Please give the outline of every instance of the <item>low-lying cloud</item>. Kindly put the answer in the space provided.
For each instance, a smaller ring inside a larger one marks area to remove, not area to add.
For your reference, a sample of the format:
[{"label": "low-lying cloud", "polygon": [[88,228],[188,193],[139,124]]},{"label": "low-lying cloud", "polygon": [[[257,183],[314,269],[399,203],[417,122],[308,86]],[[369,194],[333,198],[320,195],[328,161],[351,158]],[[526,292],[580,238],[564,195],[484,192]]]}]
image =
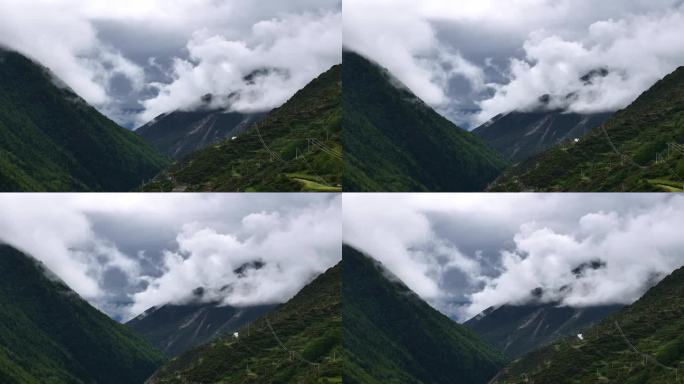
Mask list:
[{"label": "low-lying cloud", "polygon": [[460,320],[466,320],[491,306],[526,303],[535,300],[577,307],[619,303],[627,304],[636,300],[651,286],[684,263],[684,241],[677,230],[684,222],[684,198],[677,196],[613,196],[563,194],[543,196],[531,194],[474,196],[458,194],[421,196],[403,195],[344,196],[344,241],[377,258],[417,293],[439,309]]},{"label": "low-lying cloud", "polygon": [[[209,92],[222,96],[234,94],[231,100],[216,97],[214,106],[244,111],[265,110],[278,106],[307,82],[341,60],[341,4],[339,0],[294,0],[290,1],[206,0],[122,0],[113,2],[108,0],[8,0],[0,3],[0,45],[21,52],[48,67],[80,96],[116,121],[129,127],[139,125],[160,114],[179,108],[190,108]],[[249,83],[241,80],[249,74],[267,69],[278,69]]]},{"label": "low-lying cloud", "polygon": [[[370,1],[350,0],[345,2],[344,13],[345,45],[385,66],[420,97],[450,119],[467,127],[475,127],[500,113],[541,108],[557,108],[584,113],[614,111],[627,105],[660,78],[684,64],[684,50],[678,42],[684,31],[684,7],[680,0],[611,0],[598,3],[588,0],[518,0],[502,3],[496,0],[465,1],[456,6],[448,0],[429,0],[420,2],[377,0]],[[603,69],[609,70],[606,76],[591,76],[590,82],[581,79],[587,75]],[[552,103],[543,106],[538,99],[543,96]]]},{"label": "low-lying cloud", "polygon": [[280,105],[314,78],[341,60],[340,48],[342,44],[341,14],[329,12],[322,14],[307,14],[289,15],[282,18],[260,21],[253,26],[249,36],[243,36],[241,40],[231,40],[207,30],[196,31],[186,47],[190,56],[186,59],[175,58],[172,71],[167,75],[174,80],[169,83],[158,82],[151,85],[159,91],[156,97],[144,101],[145,112],[141,116],[142,122],[151,120],[159,114],[178,109],[194,109],[200,104],[200,95],[212,94],[210,108],[220,108],[245,113],[268,110]]},{"label": "low-lying cloud", "polygon": [[85,299],[114,318],[127,320],[153,306],[199,300],[242,306],[286,301],[314,277],[339,261],[341,256],[341,202],[338,195],[236,195],[214,194],[198,196],[48,195],[11,195],[0,196],[0,240],[37,258]]}]

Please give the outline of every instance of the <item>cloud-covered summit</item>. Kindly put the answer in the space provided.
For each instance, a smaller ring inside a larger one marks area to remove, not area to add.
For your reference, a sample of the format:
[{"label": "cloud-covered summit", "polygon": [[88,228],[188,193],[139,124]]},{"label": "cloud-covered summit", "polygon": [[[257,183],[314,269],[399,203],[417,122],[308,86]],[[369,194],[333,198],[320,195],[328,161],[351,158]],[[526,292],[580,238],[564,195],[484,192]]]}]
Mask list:
[{"label": "cloud-covered summit", "polygon": [[[250,1],[246,0],[120,0],[8,0],[0,3],[0,44],[23,53],[48,67],[87,101],[115,120],[128,126],[140,125],[165,112],[180,108],[191,108],[206,94],[239,95],[239,99],[224,102],[221,107],[241,111],[266,110],[279,105],[316,76],[341,61],[341,4],[339,0]],[[245,77],[264,68],[280,69],[251,82],[245,81]]]},{"label": "cloud-covered summit", "polygon": [[540,301],[578,307],[617,303],[628,304],[640,297],[648,288],[684,263],[684,242],[679,229],[684,223],[684,196],[645,195],[521,194],[497,195],[381,194],[377,195],[348,195],[343,197],[344,217],[344,241],[377,258],[418,294],[446,313],[464,320],[492,306]]},{"label": "cloud-covered summit", "polygon": [[129,319],[153,306],[193,301],[220,302],[237,306],[283,302],[291,297],[313,278],[338,262],[341,257],[341,199],[334,195],[302,195],[270,194],[256,195],[222,194],[161,196],[149,195],[44,195],[8,195],[0,197],[0,240],[37,258],[74,290],[97,307],[118,319]]},{"label": "cloud-covered summit", "polygon": [[[497,0],[463,1],[456,6],[449,0],[428,0],[419,2],[403,0],[345,0],[344,13],[345,46],[373,59],[390,70],[419,96],[446,116],[460,124],[473,127],[501,113],[540,108],[559,108],[576,112],[597,112],[614,111],[625,106],[660,78],[684,64],[684,47],[680,44],[684,29],[684,6],[681,0],[611,0],[598,2],[587,0],[517,0],[504,2]],[[583,81],[585,75],[606,68],[608,73],[589,82]],[[546,95],[552,103],[540,106],[539,98]]]}]

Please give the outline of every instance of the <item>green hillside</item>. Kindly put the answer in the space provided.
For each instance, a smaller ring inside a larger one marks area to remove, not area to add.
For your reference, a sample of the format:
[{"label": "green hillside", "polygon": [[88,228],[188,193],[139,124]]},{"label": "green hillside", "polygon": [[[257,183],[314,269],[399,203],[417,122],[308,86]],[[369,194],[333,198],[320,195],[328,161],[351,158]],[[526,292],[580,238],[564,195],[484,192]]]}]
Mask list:
[{"label": "green hillside", "polygon": [[643,384],[672,384],[683,381],[684,363],[684,268],[680,268],[651,289],[634,304],[607,318],[597,325],[583,332],[584,341],[576,337],[569,337],[556,342],[547,347],[531,352],[513,363],[502,372],[494,383],[505,384],[540,383],[573,384],[600,383]]},{"label": "green hillside", "polygon": [[144,187],[145,191],[309,191],[333,192],[341,190],[342,157],[341,138],[341,66],[337,65],[318,77],[297,93],[281,107],[274,110],[234,140],[227,140],[190,155],[184,161],[176,163]]},{"label": "green hillside", "polygon": [[141,338],[124,326],[112,320],[92,307],[51,274],[37,261],[6,245],[0,245],[0,383],[8,384],[141,384],[161,363],[163,356]]},{"label": "green hillside", "polygon": [[644,93],[630,106],[616,114],[603,124],[582,137],[578,143],[566,142],[528,160],[505,172],[489,189],[493,191],[652,191],[681,192],[684,185],[684,67],[680,67]]},{"label": "green hillside", "polygon": [[344,373],[344,384],[486,384],[503,365],[503,357],[477,337],[472,331],[458,324],[432,308],[375,261],[348,246],[343,247],[343,303],[345,356]]},{"label": "green hillside", "polygon": [[70,90],[63,86],[47,70],[18,53],[6,51],[0,48],[0,191],[129,191],[155,175],[168,163],[167,158],[135,134],[119,126],[98,112]]},{"label": "green hillside", "polygon": [[481,191],[500,174],[507,164],[498,153],[472,134],[456,126],[429,107],[382,68],[355,53],[344,51],[343,56],[343,108],[344,144],[345,158],[344,191]]},{"label": "green hillside", "polygon": [[216,339],[209,344],[190,351],[172,360],[160,369],[151,380],[149,384],[184,383],[222,384],[245,383],[320,384],[341,383],[342,345],[341,281],[340,267],[336,266],[324,273],[300,291],[295,297],[272,312],[240,330],[238,339],[228,336]]}]

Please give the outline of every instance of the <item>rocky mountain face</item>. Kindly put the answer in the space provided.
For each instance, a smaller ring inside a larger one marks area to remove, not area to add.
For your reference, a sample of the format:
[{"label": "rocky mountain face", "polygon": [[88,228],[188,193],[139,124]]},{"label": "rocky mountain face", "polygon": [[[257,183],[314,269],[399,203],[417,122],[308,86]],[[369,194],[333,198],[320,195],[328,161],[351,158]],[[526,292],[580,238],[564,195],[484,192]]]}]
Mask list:
[{"label": "rocky mountain face", "polygon": [[135,132],[168,156],[176,160],[181,160],[189,154],[225,140],[229,140],[245,132],[250,125],[260,120],[266,113],[246,114],[213,109],[199,108],[194,111],[184,111],[180,110],[162,115],[139,128]]},{"label": "rocky mountain face", "polygon": [[167,304],[163,306],[151,308],[139,316],[125,323],[169,357],[174,357],[185,351],[208,342],[223,335],[231,334],[250,323],[262,315],[274,309],[276,305],[266,305],[240,308],[213,303],[196,302],[182,305]]},{"label": "rocky mountain face", "polygon": [[337,192],[341,190],[342,168],[341,118],[342,112],[341,96],[342,90],[340,65],[336,65],[312,81],[294,95],[282,106],[273,110],[234,139],[225,140],[188,155],[185,159],[172,165],[144,187],[143,191],[199,191],[296,192],[300,191]]},{"label": "rocky mountain face", "polygon": [[554,303],[544,304],[506,305],[496,308],[492,307],[463,324],[478,334],[486,341],[504,353],[511,358],[516,358],[528,352],[545,345],[565,336],[572,336],[582,333],[584,329],[588,328],[609,315],[621,309],[623,305],[615,305],[578,308],[564,307]]},{"label": "rocky mountain face", "polygon": [[516,111],[497,116],[491,120],[472,131],[476,135],[485,141],[501,153],[505,158],[513,163],[517,163],[563,142],[579,139],[587,133],[598,126],[610,117],[612,113],[582,114],[567,112],[560,110],[540,110],[532,112],[520,112]]}]

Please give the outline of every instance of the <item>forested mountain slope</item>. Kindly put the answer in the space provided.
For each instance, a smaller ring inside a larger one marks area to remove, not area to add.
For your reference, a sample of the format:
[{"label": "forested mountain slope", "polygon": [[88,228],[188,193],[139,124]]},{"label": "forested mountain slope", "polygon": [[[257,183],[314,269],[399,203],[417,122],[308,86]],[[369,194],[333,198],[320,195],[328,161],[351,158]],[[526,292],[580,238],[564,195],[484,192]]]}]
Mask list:
[{"label": "forested mountain slope", "polygon": [[166,157],[135,134],[119,126],[89,105],[46,69],[18,53],[0,49],[0,191],[128,191],[141,185],[144,180],[151,178],[170,162]]},{"label": "forested mountain slope", "polygon": [[624,110],[619,111],[604,123],[584,136],[577,142],[566,142],[521,163],[506,171],[489,189],[493,191],[606,191],[656,191],[681,192],[684,185],[684,67],[681,67],[658,82]]},{"label": "forested mountain slope", "polygon": [[345,170],[343,183],[346,191],[433,191],[437,192],[458,191],[481,191],[500,174],[507,164],[501,155],[479,138],[455,125],[428,106],[386,70],[353,52],[345,51],[343,55],[343,109]]},{"label": "forested mountain slope", "polygon": [[495,375],[505,362],[503,356],[488,345],[469,329],[455,322],[431,307],[376,261],[352,248],[345,245],[343,249],[343,301],[345,362],[344,369],[344,383],[352,384],[484,384]]},{"label": "forested mountain slope", "polygon": [[593,383],[658,384],[671,384],[681,382],[684,368],[684,268],[680,268],[652,288],[636,302],[602,321],[597,325],[584,331],[581,338],[575,336],[562,339],[548,346],[529,353],[511,364],[492,382],[502,384],[542,383],[573,384]]},{"label": "forested mountain slope", "polygon": [[184,383],[222,384],[253,383],[292,383],[305,384],[342,382],[342,341],[341,274],[339,265],[327,271],[301,290],[294,298],[240,330],[237,339],[231,335],[216,339],[208,344],[185,353],[167,363],[150,379],[149,384]]},{"label": "forested mountain slope", "polygon": [[218,143],[190,155],[163,172],[144,187],[144,191],[238,191],[242,192],[257,191],[271,192],[286,191],[310,191],[333,192],[341,190],[342,168],[341,119],[342,112],[341,97],[341,65],[336,65],[299,91],[281,107],[277,108],[236,138]]},{"label": "forested mountain slope", "polygon": [[128,328],[114,321],[88,304],[36,260],[7,245],[0,245],[0,383],[8,384],[139,384],[145,381],[163,361],[162,354]]}]

